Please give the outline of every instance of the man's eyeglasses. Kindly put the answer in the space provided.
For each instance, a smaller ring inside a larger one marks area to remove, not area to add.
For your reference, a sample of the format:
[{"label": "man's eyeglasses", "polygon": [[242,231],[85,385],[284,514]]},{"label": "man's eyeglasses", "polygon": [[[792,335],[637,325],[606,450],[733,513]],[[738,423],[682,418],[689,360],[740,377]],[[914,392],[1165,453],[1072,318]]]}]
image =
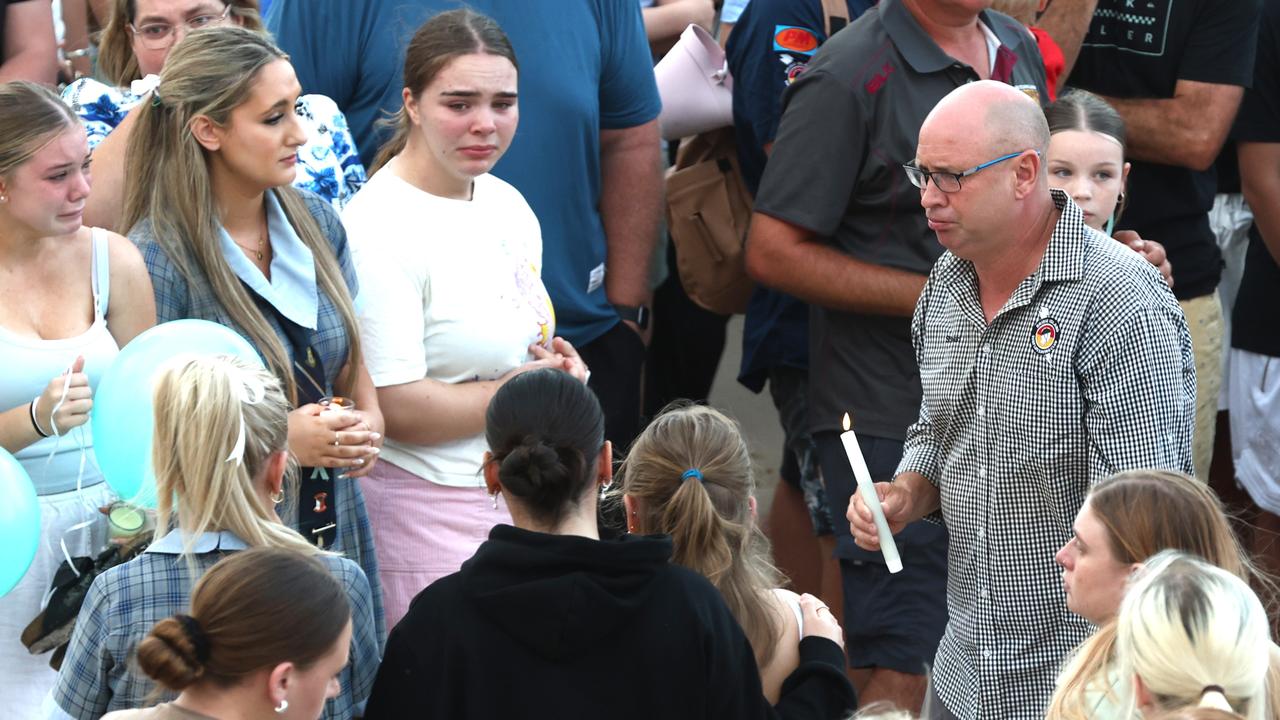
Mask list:
[{"label": "man's eyeglasses", "polygon": [[[165,22],[155,22],[136,27],[132,24],[129,25],[131,32],[140,39],[143,46],[150,50],[159,50],[166,49],[174,42],[176,26]],[[219,25],[225,21],[232,8],[228,3],[220,14],[206,14],[189,18],[182,23],[189,31]]]},{"label": "man's eyeglasses", "polygon": [[[902,166],[912,184],[923,191],[931,180],[940,191],[947,193],[958,192],[962,186],[961,179],[972,175],[986,168],[1022,155],[1026,150],[1007,154],[959,173],[940,171],[926,171],[912,164],[906,164]],[[1038,156],[1040,151],[1033,150]]]}]

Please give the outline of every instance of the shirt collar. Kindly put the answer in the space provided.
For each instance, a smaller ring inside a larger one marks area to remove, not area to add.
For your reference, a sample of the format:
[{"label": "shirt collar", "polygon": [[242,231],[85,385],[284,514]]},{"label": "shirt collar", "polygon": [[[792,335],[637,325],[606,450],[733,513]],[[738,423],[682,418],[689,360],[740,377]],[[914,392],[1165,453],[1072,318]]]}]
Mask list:
[{"label": "shirt collar", "polygon": [[219,227],[219,235],[224,256],[233,272],[256,293],[272,305],[284,316],[299,326],[313,330],[317,328],[319,304],[314,258],[310,249],[300,240],[272,191],[264,196],[272,255],[270,280],[253,264],[223,228]]},{"label": "shirt collar", "polygon": [[1083,213],[1064,191],[1057,189],[1050,189],[1051,196],[1057,210],[1061,212],[1037,272],[1043,282],[1080,280],[1084,273],[1084,238],[1090,230],[1084,222]]},{"label": "shirt collar", "polygon": [[[248,549],[248,545],[237,536],[226,530],[214,532],[204,532],[197,536],[191,546],[192,552],[196,554],[208,553],[217,550],[227,550],[231,551]],[[185,548],[186,534],[179,529],[175,529],[151,543],[145,552],[172,555],[182,554]]]},{"label": "shirt collar", "polygon": [[[882,0],[879,4],[882,23],[895,46],[915,71],[922,74],[938,72],[959,63],[956,59],[946,54],[923,29],[901,0]],[[1013,28],[1007,27],[1007,23],[994,22],[994,18],[986,9],[979,13],[979,20],[985,32],[993,33],[1001,46],[1016,46],[1018,39]]]}]

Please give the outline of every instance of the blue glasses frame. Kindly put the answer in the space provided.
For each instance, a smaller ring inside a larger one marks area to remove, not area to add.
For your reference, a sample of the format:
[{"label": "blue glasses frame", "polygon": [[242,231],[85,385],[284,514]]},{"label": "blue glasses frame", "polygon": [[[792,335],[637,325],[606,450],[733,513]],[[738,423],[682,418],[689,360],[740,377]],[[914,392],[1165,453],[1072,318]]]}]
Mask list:
[{"label": "blue glasses frame", "polygon": [[[1028,151],[1024,150],[1008,154],[981,164],[959,173],[940,171],[927,172],[919,167],[911,164],[902,165],[911,183],[922,191],[926,189],[928,184],[931,180],[939,190],[946,193],[958,192],[962,187],[961,179],[972,175],[984,169],[1019,156]],[[1039,157],[1039,150],[1031,150]]]}]

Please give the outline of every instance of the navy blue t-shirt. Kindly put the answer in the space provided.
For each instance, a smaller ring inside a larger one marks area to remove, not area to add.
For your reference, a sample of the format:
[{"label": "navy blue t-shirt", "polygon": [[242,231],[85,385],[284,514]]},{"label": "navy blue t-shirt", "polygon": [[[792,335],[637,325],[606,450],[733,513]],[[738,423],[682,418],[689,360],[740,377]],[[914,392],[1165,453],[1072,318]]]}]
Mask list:
[{"label": "navy blue t-shirt", "polygon": [[[739,160],[745,183],[754,196],[768,158],[763,147],[773,141],[781,118],[783,92],[802,71],[826,37],[822,0],[751,0],[736,22],[726,50],[734,85],[733,111]],[[808,368],[808,306],[792,296],[759,286],[750,300],[744,325],[742,362],[738,381],[757,393],[763,388],[770,367]],[[846,0],[850,23],[873,4],[870,0]]]},{"label": "navy blue t-shirt", "polygon": [[510,148],[493,172],[521,191],[539,219],[543,235],[543,280],[554,303],[559,333],[579,346],[597,338],[620,321],[605,295],[603,280],[607,241],[598,208],[601,194],[600,131],[639,126],[656,118],[661,108],[639,5],[635,0],[559,0],[550,3],[521,0],[287,0],[274,0],[266,24],[289,55],[305,92],[331,96],[346,116],[366,166],[388,133],[374,124],[402,106],[404,48],[421,23],[440,12],[465,6],[495,19],[511,39],[519,65],[519,127]]}]

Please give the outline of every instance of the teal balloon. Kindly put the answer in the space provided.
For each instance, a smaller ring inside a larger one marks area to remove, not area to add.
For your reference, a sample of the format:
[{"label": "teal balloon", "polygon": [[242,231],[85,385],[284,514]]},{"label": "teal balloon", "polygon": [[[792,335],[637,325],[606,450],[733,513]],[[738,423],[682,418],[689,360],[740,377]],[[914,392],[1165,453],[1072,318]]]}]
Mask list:
[{"label": "teal balloon", "polygon": [[24,576],[36,554],[40,541],[41,512],[34,487],[25,468],[8,452],[0,447],[0,507],[0,585],[0,597],[9,592]]},{"label": "teal balloon", "polygon": [[262,368],[262,362],[254,347],[238,333],[220,324],[196,319],[184,319],[158,325],[140,334],[121,350],[103,375],[95,391],[90,420],[97,463],[107,483],[121,498],[145,507],[156,508],[155,477],[151,454],[154,429],[153,400],[153,382],[158,370],[174,357],[194,355],[231,355]]}]

